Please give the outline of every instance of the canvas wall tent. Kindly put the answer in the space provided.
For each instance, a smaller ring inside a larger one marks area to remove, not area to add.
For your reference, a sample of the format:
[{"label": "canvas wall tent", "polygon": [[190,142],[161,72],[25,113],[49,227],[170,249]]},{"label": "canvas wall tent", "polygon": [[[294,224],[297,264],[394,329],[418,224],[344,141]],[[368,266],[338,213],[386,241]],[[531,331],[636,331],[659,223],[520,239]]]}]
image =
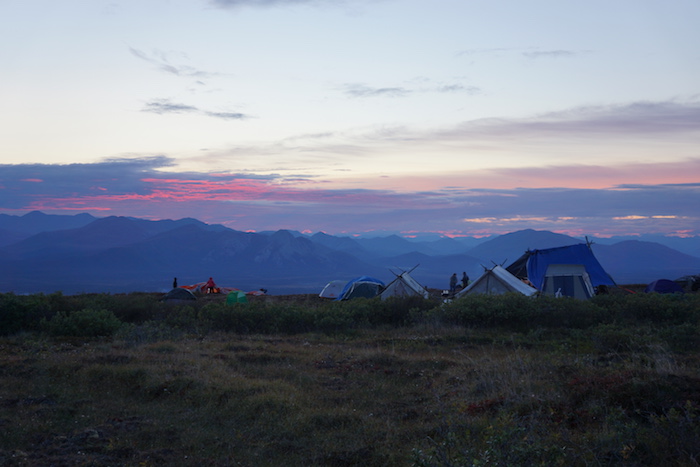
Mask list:
[{"label": "canvas wall tent", "polygon": [[405,271],[395,276],[397,277],[381,292],[380,296],[382,300],[386,300],[392,297],[398,297],[421,296],[426,299],[429,298],[429,292],[410,275],[408,271]]},{"label": "canvas wall tent", "polygon": [[332,280],[324,287],[319,295],[319,297],[325,298],[334,299],[338,298],[347,282],[343,280]]},{"label": "canvas wall tent", "polygon": [[650,293],[654,292],[663,294],[678,293],[684,293],[683,288],[677,283],[673,281],[665,279],[658,279],[648,284],[644,291],[646,293]]},{"label": "canvas wall tent", "polygon": [[609,286],[617,285],[599,263],[588,244],[582,243],[573,245],[548,249],[529,250],[517,260],[506,268],[510,273],[520,279],[528,279],[536,289],[542,291],[549,266],[553,264],[576,265],[581,265],[585,270],[593,287],[597,287],[602,285]]},{"label": "canvas wall tent", "polygon": [[520,293],[527,296],[532,296],[539,292],[534,288],[520,280],[501,266],[497,265],[492,268],[486,269],[484,273],[465,288],[458,292],[454,297],[457,298],[471,294],[481,294],[498,295],[508,293]]},{"label": "canvas wall tent", "polygon": [[385,286],[384,281],[367,276],[360,276],[346,283],[346,284],[336,300],[347,300],[355,298],[372,298],[378,296],[383,290]]},{"label": "canvas wall tent", "polygon": [[564,296],[582,299],[589,299],[595,294],[593,285],[585,267],[580,264],[551,264],[548,265],[541,291],[545,295],[560,297]]}]

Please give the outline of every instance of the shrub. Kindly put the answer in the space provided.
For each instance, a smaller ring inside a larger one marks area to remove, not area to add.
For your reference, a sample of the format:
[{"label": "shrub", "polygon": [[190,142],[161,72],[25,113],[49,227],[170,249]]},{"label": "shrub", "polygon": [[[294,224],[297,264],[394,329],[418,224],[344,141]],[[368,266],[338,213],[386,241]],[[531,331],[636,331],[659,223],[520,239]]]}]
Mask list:
[{"label": "shrub", "polygon": [[103,310],[84,309],[68,313],[66,312],[58,312],[51,320],[41,319],[41,326],[42,330],[53,336],[80,337],[94,337],[111,336],[124,324],[109,310]]},{"label": "shrub", "polygon": [[525,296],[521,294],[510,293],[501,295],[475,295],[464,297],[443,305],[432,312],[434,316],[448,324],[479,327],[499,327],[523,332],[542,327],[586,328],[606,319],[604,311],[597,305],[589,301],[567,298],[541,297],[537,298]]},{"label": "shrub", "polygon": [[27,324],[26,318],[28,313],[28,307],[14,294],[9,293],[0,295],[0,334],[5,335],[11,335],[25,328]]}]

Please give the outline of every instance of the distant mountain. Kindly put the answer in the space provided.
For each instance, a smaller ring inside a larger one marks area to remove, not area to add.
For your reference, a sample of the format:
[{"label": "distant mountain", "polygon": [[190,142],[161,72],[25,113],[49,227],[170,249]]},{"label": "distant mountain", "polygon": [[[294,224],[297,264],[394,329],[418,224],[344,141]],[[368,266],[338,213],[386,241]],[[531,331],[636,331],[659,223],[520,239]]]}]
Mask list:
[{"label": "distant mountain", "polygon": [[551,248],[581,243],[581,240],[568,236],[547,231],[538,231],[529,229],[519,231],[502,235],[490,240],[486,241],[472,249],[468,250],[469,255],[480,259],[489,267],[497,264],[506,266],[518,259],[528,250]]},{"label": "distant mountain", "polygon": [[33,211],[22,216],[17,216],[4,214],[0,214],[0,247],[8,245],[42,232],[78,228],[93,222],[96,218],[86,213],[71,216],[61,215],[48,215],[38,211]]},{"label": "distant mountain", "polygon": [[700,236],[694,237],[663,236],[659,235],[639,235],[637,236],[621,236],[606,238],[593,237],[594,243],[602,245],[613,245],[627,240],[657,243],[692,256],[700,257]]},{"label": "distant mountain", "polygon": [[[0,271],[0,292],[32,293],[61,291],[65,293],[96,292],[167,291],[176,276],[181,285],[206,281],[211,275],[219,285],[249,290],[265,288],[272,294],[307,293],[319,292],[330,280],[349,280],[360,275],[369,275],[390,282],[394,273],[415,268],[412,276],[427,287],[441,289],[447,288],[450,274],[466,272],[473,280],[494,264],[509,265],[529,249],[543,249],[580,243],[584,240],[546,231],[524,230],[484,240],[443,239],[423,241],[410,240],[394,235],[370,238],[338,237],[322,233],[311,235],[285,230],[261,233],[241,232],[218,225],[209,225],[194,219],[151,221],[131,217],[47,216],[41,213],[31,213],[24,216],[0,216],[0,257],[4,259]],[[627,240],[611,244],[594,240],[593,250],[604,268],[620,284],[647,283],[660,278],[675,279],[684,275],[700,273],[700,259],[654,242]]]},{"label": "distant mountain", "polygon": [[371,256],[371,253],[365,249],[354,239],[347,237],[337,237],[321,232],[319,232],[309,237],[311,241],[319,244],[334,250],[345,252],[360,257],[367,257]]},{"label": "distant mountain", "polygon": [[373,254],[381,257],[398,255],[418,251],[420,248],[416,244],[396,235],[390,235],[386,237],[360,238],[356,239],[356,241],[359,245],[367,251]]},{"label": "distant mountain", "polygon": [[[166,290],[174,277],[178,277],[179,284],[196,283],[214,277],[218,284],[248,290],[266,288],[272,293],[299,293],[320,290],[330,279],[349,278],[365,274],[379,274],[378,268],[361,262],[351,255],[326,248],[303,237],[294,237],[290,232],[282,231],[269,235],[239,232],[229,229],[210,229],[194,223],[189,223],[155,235],[149,235],[139,223],[123,218],[111,218],[80,229],[42,234],[34,237],[37,244],[28,239],[21,242],[21,249],[7,248],[1,251],[8,258],[0,278],[0,289],[22,293],[63,291],[69,293],[110,291],[123,292],[138,290]],[[100,238],[105,242],[105,248],[92,248]],[[92,241],[85,245],[86,235],[89,231],[94,234]],[[106,227],[111,229],[110,236],[104,235]]]},{"label": "distant mountain", "polygon": [[593,244],[592,248],[599,261],[617,283],[622,284],[642,283],[646,284],[658,279],[668,279],[673,280],[686,275],[700,274],[700,258],[687,255],[657,243],[634,240],[629,240],[609,245],[603,245]]}]

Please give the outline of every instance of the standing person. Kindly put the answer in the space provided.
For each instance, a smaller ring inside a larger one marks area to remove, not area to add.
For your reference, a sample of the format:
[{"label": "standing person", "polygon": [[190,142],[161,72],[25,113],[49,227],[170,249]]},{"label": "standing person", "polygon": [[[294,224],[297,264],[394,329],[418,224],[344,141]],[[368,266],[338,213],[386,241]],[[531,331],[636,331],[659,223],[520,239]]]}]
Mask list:
[{"label": "standing person", "polygon": [[457,282],[457,274],[455,273],[454,272],[450,278],[450,293],[453,294],[456,292]]},{"label": "standing person", "polygon": [[173,284],[172,288],[174,289],[178,287],[177,281],[177,277],[174,277],[173,282]]},{"label": "standing person", "polygon": [[207,293],[213,293],[216,286],[215,282],[214,282],[212,277],[211,276],[205,285],[206,294]]},{"label": "standing person", "polygon": [[469,282],[469,276],[465,273],[467,272],[463,272],[462,278],[461,280],[462,284],[462,288],[466,288],[468,286]]}]

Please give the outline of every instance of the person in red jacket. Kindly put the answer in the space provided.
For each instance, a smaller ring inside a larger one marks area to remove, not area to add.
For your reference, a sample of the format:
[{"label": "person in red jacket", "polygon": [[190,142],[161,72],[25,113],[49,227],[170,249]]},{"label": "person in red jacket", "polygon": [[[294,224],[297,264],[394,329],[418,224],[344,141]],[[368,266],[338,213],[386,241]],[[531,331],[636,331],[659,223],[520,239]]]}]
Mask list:
[{"label": "person in red jacket", "polygon": [[216,286],[215,282],[214,282],[212,277],[211,276],[205,285],[206,294],[207,293],[213,293]]}]

